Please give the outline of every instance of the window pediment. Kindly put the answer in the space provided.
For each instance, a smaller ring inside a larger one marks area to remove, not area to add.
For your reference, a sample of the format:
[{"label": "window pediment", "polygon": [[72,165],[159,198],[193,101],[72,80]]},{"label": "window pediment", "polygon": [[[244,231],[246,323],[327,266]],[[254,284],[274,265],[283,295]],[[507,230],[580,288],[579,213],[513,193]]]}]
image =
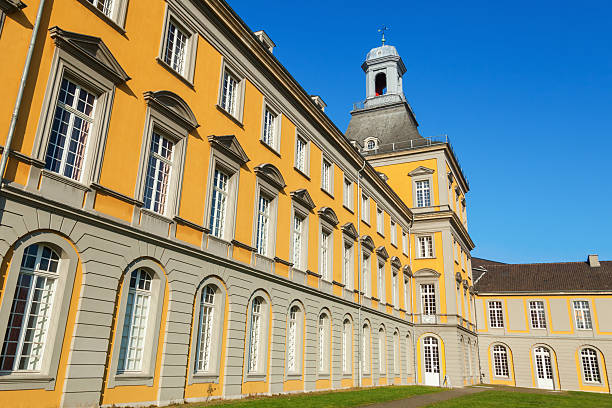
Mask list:
[{"label": "window pediment", "polygon": [[354,240],[356,240],[358,236],[358,233],[355,227],[352,222],[348,222],[341,226],[342,231],[348,236]]},{"label": "window pediment", "polygon": [[387,259],[389,258],[389,255],[385,247],[383,246],[381,246],[376,249],[376,251],[377,255],[386,260]]},{"label": "window pediment", "polygon": [[456,272],[455,277],[456,280],[459,284],[462,280],[462,278],[460,272]]},{"label": "window pediment", "polygon": [[364,247],[370,250],[373,250],[375,246],[375,245],[372,239],[369,235],[366,235],[361,238],[361,242]]},{"label": "window pediment", "polygon": [[412,176],[428,175],[432,174],[436,171],[423,166],[420,166],[408,173],[408,176],[414,177]]},{"label": "window pediment", "polygon": [[333,210],[329,207],[323,207],[318,211],[318,215],[326,221],[334,226],[336,226],[339,222],[338,218]]},{"label": "window pediment", "polygon": [[143,95],[148,104],[172,119],[187,130],[192,130],[200,126],[199,125],[192,111],[187,104],[181,97],[170,91],[146,91]]},{"label": "window pediment", "polygon": [[280,191],[286,186],[285,182],[280,171],[273,165],[268,163],[264,163],[254,168],[255,174],[269,183],[274,187]]},{"label": "window pediment", "polygon": [[289,193],[293,200],[294,200],[309,210],[313,210],[316,206],[310,195],[306,189],[300,189]]},{"label": "window pediment", "polygon": [[411,271],[410,265],[405,265],[402,269],[403,272],[405,276],[411,277],[413,276],[412,269]]},{"label": "window pediment", "polygon": [[130,79],[130,78],[104,43],[101,38],[62,30],[61,28],[55,26],[49,29],[51,38],[53,39],[57,47],[64,50],[90,66],[117,85],[124,83]]},{"label": "window pediment", "polygon": [[390,262],[392,266],[397,268],[400,269],[402,265],[400,260],[397,256],[393,256],[392,258],[391,256]]},{"label": "window pediment", "polygon": [[426,268],[422,269],[421,269],[414,273],[414,277],[418,278],[423,277],[431,277],[438,278],[440,275],[440,273],[432,269]]},{"label": "window pediment", "polygon": [[0,0],[0,10],[4,11],[7,14],[20,10],[26,7],[25,3],[19,0]]},{"label": "window pediment", "polygon": [[251,160],[246,154],[244,150],[239,143],[237,139],[234,135],[227,135],[223,136],[209,135],[208,140],[212,147],[216,148],[234,160],[241,165],[243,165]]}]

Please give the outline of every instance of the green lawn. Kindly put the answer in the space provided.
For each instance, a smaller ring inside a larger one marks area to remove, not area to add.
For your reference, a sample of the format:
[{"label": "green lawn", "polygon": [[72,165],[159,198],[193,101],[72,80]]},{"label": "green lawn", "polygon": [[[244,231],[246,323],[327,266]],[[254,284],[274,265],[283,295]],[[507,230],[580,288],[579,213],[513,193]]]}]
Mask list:
[{"label": "green lawn", "polygon": [[427,393],[442,391],[442,388],[419,386],[392,386],[363,389],[340,390],[328,392],[305,393],[268,397],[261,397],[230,401],[214,401],[207,403],[198,403],[176,406],[182,408],[212,407],[253,408],[283,408],[287,407],[312,408],[320,408],[353,407],[368,404],[396,400]]},{"label": "green lawn", "polygon": [[581,392],[548,393],[544,394],[538,393],[529,393],[506,391],[485,391],[480,393],[465,396],[429,405],[427,407],[436,408],[463,408],[467,407],[490,408],[528,408],[532,407],[577,408],[597,408],[612,407],[612,395]]}]

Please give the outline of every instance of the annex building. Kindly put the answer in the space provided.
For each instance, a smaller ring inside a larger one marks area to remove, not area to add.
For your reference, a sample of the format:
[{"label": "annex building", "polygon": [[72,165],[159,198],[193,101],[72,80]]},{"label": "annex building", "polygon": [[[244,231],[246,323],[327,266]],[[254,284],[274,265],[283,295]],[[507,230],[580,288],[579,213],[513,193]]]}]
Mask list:
[{"label": "annex building", "polygon": [[144,406],[264,394],[403,384],[461,387],[482,382],[544,388],[609,392],[607,358],[612,352],[612,264],[590,256],[587,263],[512,265],[470,257],[474,244],[468,232],[466,196],[470,188],[448,139],[423,138],[403,91],[404,64],[396,48],[384,44],[371,50],[365,59],[366,100],[354,106],[347,132],[341,132],[325,114],[323,98],[308,94],[273,56],[275,44],[263,31],[252,32],[223,0],[0,0],[0,70],[3,80],[0,108],[0,261],[0,406],[38,407]]}]

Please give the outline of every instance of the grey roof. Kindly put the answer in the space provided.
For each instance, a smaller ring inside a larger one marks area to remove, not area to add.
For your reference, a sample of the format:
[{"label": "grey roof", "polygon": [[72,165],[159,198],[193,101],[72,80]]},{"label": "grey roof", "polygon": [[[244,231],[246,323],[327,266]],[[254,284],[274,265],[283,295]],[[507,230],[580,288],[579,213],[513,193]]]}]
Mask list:
[{"label": "grey roof", "polygon": [[[612,291],[612,261],[602,261],[599,267],[592,267],[586,262],[545,263],[523,264],[507,264],[489,263],[474,271],[475,289],[480,293],[529,292],[571,292]],[[471,263],[474,267],[474,258]]]},{"label": "grey roof", "polygon": [[399,56],[398,52],[394,46],[386,45],[374,48],[369,51],[366,57],[366,61],[371,60],[378,58],[382,58],[388,56]]},{"label": "grey roof", "polygon": [[358,141],[363,147],[365,138],[374,137],[378,139],[380,144],[379,152],[384,152],[386,146],[390,148],[391,144],[395,143],[400,145],[410,143],[410,140],[425,140],[419,133],[417,128],[418,124],[407,103],[403,101],[386,105],[382,105],[371,108],[353,111],[346,133],[347,139]]}]

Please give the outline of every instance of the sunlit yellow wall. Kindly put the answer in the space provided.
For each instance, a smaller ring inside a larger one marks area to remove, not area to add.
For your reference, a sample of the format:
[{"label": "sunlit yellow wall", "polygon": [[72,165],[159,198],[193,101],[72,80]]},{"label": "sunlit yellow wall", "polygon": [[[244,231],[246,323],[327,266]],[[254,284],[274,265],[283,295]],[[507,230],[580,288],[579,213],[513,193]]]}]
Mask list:
[{"label": "sunlit yellow wall", "polygon": [[433,184],[431,187],[432,197],[432,206],[440,205],[440,198],[438,180],[438,174],[437,159],[426,159],[424,160],[418,160],[405,163],[385,165],[376,167],[377,170],[383,172],[388,178],[387,182],[400,197],[409,207],[414,207],[413,202],[412,183],[411,178],[408,173],[421,166],[436,171],[432,174],[433,178]]}]

